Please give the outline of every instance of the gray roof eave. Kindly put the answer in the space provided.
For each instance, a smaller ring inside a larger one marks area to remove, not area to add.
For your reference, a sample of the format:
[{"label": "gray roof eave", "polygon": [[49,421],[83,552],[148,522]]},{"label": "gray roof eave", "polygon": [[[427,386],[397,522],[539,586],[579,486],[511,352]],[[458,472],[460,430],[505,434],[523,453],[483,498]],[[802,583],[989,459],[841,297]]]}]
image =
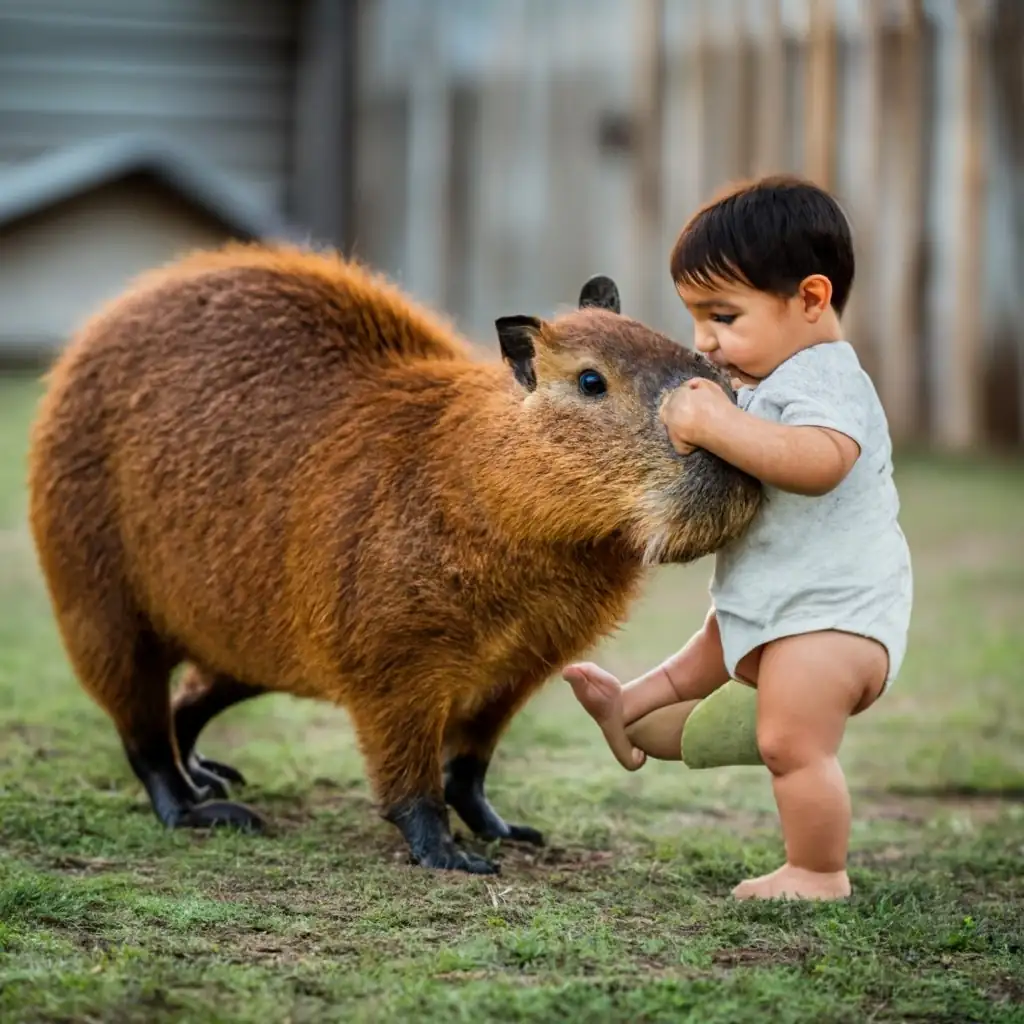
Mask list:
[{"label": "gray roof eave", "polygon": [[37,158],[0,171],[0,228],[54,205],[134,173],[148,173],[239,234],[254,239],[301,240],[305,234],[269,206],[251,197],[231,175],[179,142],[148,136],[124,135],[97,139],[49,152]]}]

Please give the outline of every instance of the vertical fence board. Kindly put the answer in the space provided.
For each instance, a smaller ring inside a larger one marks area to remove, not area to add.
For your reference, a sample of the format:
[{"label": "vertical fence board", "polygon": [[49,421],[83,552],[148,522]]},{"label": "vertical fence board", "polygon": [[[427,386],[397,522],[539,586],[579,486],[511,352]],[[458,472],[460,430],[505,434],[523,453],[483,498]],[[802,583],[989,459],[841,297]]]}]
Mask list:
[{"label": "vertical fence board", "polygon": [[445,56],[447,0],[436,0],[434,8],[420,2],[415,14],[422,51],[412,70],[409,86],[410,117],[407,170],[408,218],[406,233],[406,285],[421,301],[438,306],[444,301],[447,287],[446,273],[448,244],[447,231],[449,222],[448,195],[449,159],[451,148],[449,86]]},{"label": "vertical fence board", "polygon": [[948,337],[951,357],[944,414],[936,419],[940,435],[948,446],[955,449],[967,449],[977,444],[981,436],[980,384],[982,339],[979,328],[981,311],[978,297],[981,286],[981,234],[984,205],[984,114],[978,0],[958,0],[955,38],[957,73],[957,128],[958,160],[956,180],[956,242],[954,318]]},{"label": "vertical fence board", "polygon": [[758,102],[756,111],[754,173],[760,175],[780,172],[787,163],[784,155],[786,88],[786,53],[783,26],[781,0],[762,0],[755,29],[759,53],[757,61],[757,84]]},{"label": "vertical fence board", "polygon": [[922,317],[920,313],[922,254],[924,157],[922,125],[925,119],[923,50],[924,46],[922,0],[905,0],[897,53],[894,123],[890,136],[895,144],[889,180],[892,192],[887,208],[893,215],[895,228],[886,239],[896,254],[889,287],[882,290],[880,308],[883,333],[881,340],[881,395],[895,442],[912,440],[921,431],[920,375]]},{"label": "vertical fence board", "polygon": [[824,188],[834,188],[835,156],[835,129],[836,49],[834,0],[809,0],[809,32],[804,101],[805,107],[804,165],[807,176]]},{"label": "vertical fence board", "polygon": [[635,0],[634,47],[634,134],[633,243],[638,289],[636,299],[637,305],[654,324],[662,319],[661,301],[664,260],[660,252],[661,232],[663,215],[664,121],[663,103],[665,71],[664,42],[664,0]]},{"label": "vertical fence board", "polygon": [[861,0],[851,48],[855,57],[847,79],[853,90],[853,131],[845,133],[843,141],[849,144],[847,156],[852,172],[847,190],[849,197],[857,266],[855,285],[845,319],[849,326],[849,335],[869,373],[884,378],[886,369],[878,344],[878,284],[879,256],[877,244],[876,211],[879,204],[879,169],[882,122],[881,11],[882,0]]}]

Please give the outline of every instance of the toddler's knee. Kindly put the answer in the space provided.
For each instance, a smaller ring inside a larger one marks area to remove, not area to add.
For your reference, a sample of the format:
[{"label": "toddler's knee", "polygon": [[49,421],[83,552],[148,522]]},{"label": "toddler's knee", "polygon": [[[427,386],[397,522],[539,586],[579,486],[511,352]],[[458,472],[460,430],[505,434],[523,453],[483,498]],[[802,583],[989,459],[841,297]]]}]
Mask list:
[{"label": "toddler's knee", "polygon": [[817,745],[809,742],[807,737],[799,735],[785,725],[759,724],[757,731],[757,741],[759,753],[765,765],[773,775],[786,775],[801,769],[823,756]]}]

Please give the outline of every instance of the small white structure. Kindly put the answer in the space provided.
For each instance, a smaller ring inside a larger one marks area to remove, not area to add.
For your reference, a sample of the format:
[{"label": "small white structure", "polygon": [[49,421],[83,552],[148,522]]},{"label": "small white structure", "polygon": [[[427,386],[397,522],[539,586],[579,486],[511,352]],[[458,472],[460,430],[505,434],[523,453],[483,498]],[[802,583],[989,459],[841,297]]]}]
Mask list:
[{"label": "small white structure", "polygon": [[229,239],[296,238],[296,233],[267,203],[215,164],[208,163],[179,144],[137,137],[116,137],[59,150],[0,172],[0,360],[49,357],[62,346],[71,332],[101,303],[119,292],[135,275],[194,248],[215,246]]}]

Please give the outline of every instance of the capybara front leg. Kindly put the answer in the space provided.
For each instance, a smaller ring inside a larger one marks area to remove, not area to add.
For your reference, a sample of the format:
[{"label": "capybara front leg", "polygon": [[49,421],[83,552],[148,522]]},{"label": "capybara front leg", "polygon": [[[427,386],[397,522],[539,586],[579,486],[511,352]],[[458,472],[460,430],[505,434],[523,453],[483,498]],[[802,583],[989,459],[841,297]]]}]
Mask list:
[{"label": "capybara front leg", "polygon": [[371,781],[378,799],[382,816],[397,827],[404,837],[414,861],[424,867],[445,870],[458,870],[478,874],[494,874],[498,869],[491,861],[458,848],[451,833],[441,780],[441,751],[446,708],[406,706],[397,710],[392,702],[382,702],[382,706],[370,708],[363,706],[350,709]]},{"label": "capybara front leg", "polygon": [[495,810],[485,794],[485,778],[498,740],[511,719],[540,684],[531,680],[516,687],[503,691],[467,720],[457,725],[453,731],[452,755],[445,764],[444,792],[446,800],[473,833],[481,838],[523,842],[538,846],[544,844],[543,834],[530,826],[509,824]]},{"label": "capybara front leg", "polygon": [[384,817],[400,830],[416,863],[424,867],[445,870],[458,870],[476,874],[498,874],[498,867],[487,859],[457,848],[451,834],[446,807],[443,800],[422,796],[415,796],[398,802],[383,810]]},{"label": "capybara front leg", "polygon": [[226,675],[208,673],[193,664],[189,666],[173,701],[173,722],[180,758],[192,780],[199,787],[207,787],[215,795],[222,798],[228,796],[228,783],[245,784],[244,776],[236,769],[228,765],[202,757],[195,749],[197,739],[202,730],[213,717],[234,705],[265,693],[265,689],[245,683]]}]

